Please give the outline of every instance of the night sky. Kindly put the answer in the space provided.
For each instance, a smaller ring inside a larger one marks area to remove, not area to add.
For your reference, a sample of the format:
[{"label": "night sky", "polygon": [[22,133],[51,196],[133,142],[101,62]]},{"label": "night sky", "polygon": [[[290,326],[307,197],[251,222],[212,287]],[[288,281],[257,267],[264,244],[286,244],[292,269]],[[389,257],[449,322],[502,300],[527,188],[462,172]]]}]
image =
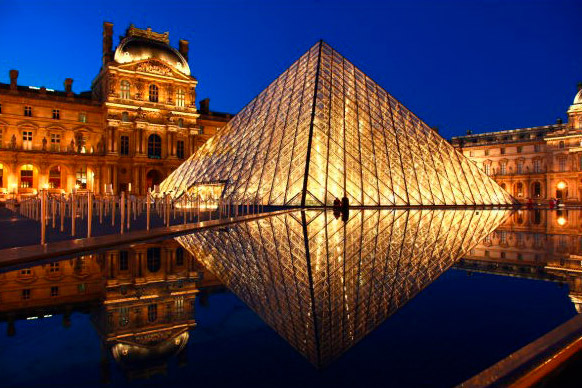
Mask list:
[{"label": "night sky", "polygon": [[64,78],[73,77],[75,92],[88,90],[101,65],[102,22],[114,22],[114,46],[131,22],[141,29],[150,26],[156,32],[170,31],[171,44],[177,48],[178,39],[190,40],[190,65],[194,76],[199,80],[198,99],[210,97],[212,110],[236,113],[320,38],[326,41],[430,125],[439,127],[444,137],[464,134],[467,129],[479,132],[552,124],[559,117],[566,118],[566,112],[575,95],[577,82],[582,80],[582,1],[426,1],[392,2],[360,0],[300,1],[131,1],[64,2],[0,0],[0,82],[9,83],[8,69],[20,70],[19,84],[62,89]]}]

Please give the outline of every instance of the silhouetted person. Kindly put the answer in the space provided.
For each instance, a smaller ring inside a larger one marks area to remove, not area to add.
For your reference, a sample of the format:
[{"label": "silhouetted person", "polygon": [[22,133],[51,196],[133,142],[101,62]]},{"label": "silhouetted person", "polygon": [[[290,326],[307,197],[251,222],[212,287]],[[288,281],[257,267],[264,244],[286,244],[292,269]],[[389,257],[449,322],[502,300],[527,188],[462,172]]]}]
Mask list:
[{"label": "silhouetted person", "polygon": [[336,210],[340,210],[342,205],[341,201],[336,197],[333,203],[334,211]]},{"label": "silhouetted person", "polygon": [[336,219],[339,219],[341,215],[341,211],[340,208],[335,208],[334,206],[333,214]]},{"label": "silhouetted person", "polygon": [[344,210],[346,211],[342,211],[342,221],[347,222],[349,219],[349,209]]},{"label": "silhouetted person", "polygon": [[342,199],[341,204],[342,212],[347,212],[349,209],[349,200],[346,195]]}]

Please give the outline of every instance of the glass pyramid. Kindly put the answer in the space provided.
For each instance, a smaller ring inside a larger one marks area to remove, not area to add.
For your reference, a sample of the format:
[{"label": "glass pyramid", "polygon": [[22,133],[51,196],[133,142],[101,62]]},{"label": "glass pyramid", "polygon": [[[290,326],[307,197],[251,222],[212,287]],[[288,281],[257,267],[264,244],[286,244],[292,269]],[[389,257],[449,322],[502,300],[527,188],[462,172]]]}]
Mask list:
[{"label": "glass pyramid", "polygon": [[360,209],[351,212],[348,222],[337,219],[330,212],[313,210],[290,212],[178,237],[177,241],[187,249],[284,339],[316,366],[325,366],[362,339],[431,283],[474,246],[493,231],[509,214],[510,210],[430,209]]},{"label": "glass pyramid", "polygon": [[335,198],[348,197],[352,206],[503,205],[514,203],[514,199],[495,182],[381,87],[324,42],[318,42],[236,115],[233,119],[161,184],[160,190],[177,198],[186,192],[200,192],[200,186],[223,183],[222,197],[226,200],[254,202],[272,205],[296,205],[311,206],[332,205]]}]

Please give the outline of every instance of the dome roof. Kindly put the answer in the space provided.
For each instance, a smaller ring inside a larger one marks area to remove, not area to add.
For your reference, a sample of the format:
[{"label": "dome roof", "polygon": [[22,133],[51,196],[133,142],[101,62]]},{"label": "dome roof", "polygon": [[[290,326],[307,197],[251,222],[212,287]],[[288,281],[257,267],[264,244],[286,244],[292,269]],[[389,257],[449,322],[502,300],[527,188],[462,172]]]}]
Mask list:
[{"label": "dome roof", "polygon": [[187,61],[176,49],[163,42],[137,37],[127,37],[120,43],[115,52],[114,60],[120,64],[134,62],[152,58],[160,60],[177,70],[186,75],[190,75],[190,69]]},{"label": "dome roof", "polygon": [[582,89],[580,89],[576,95],[574,100],[573,104],[582,104]]}]

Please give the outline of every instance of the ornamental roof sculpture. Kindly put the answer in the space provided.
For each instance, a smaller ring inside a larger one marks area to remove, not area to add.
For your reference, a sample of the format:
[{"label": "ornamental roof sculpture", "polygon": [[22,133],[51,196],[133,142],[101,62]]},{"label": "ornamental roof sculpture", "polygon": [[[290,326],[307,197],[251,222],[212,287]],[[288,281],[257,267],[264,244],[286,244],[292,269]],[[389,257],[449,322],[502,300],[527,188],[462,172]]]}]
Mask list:
[{"label": "ornamental roof sculpture", "polygon": [[269,205],[327,206],[346,195],[353,206],[501,205],[513,204],[515,200],[488,176],[393,97],[326,43],[318,42],[245,107],[224,127],[161,184],[160,190],[178,198],[186,192],[195,192],[200,185],[221,183],[225,186],[221,196],[226,200],[257,202]]},{"label": "ornamental roof sculpture", "polygon": [[188,250],[282,337],[313,364],[319,367],[327,365],[367,335],[435,280],[462,256],[493,231],[510,214],[509,210],[456,209],[360,209],[352,211],[347,222],[334,218],[331,212],[312,210],[290,212],[178,237],[175,239]]}]

